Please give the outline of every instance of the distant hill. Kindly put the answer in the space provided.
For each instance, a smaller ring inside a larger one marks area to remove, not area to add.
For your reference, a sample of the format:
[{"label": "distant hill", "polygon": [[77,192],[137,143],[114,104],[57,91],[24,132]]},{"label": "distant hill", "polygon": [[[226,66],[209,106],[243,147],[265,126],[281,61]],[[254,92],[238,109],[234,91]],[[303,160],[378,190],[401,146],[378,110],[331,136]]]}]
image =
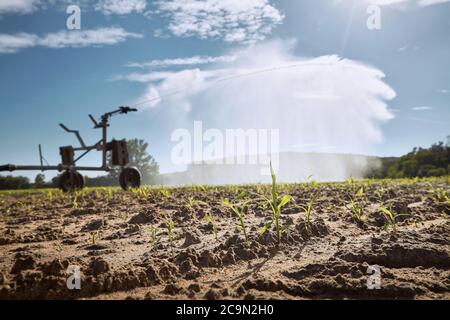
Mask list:
[{"label": "distant hill", "polygon": [[[309,178],[316,181],[341,181],[350,177],[357,178],[363,178],[370,172],[375,170],[381,166],[381,158],[361,155],[344,154],[322,153],[307,153],[285,152],[279,154],[279,169],[277,175],[278,182],[302,182]],[[270,182],[270,175],[261,175],[261,169],[267,169],[270,165],[232,164],[191,164],[186,171],[160,175],[158,183],[165,185],[210,184],[214,185],[227,184],[258,183],[266,183]]]}]

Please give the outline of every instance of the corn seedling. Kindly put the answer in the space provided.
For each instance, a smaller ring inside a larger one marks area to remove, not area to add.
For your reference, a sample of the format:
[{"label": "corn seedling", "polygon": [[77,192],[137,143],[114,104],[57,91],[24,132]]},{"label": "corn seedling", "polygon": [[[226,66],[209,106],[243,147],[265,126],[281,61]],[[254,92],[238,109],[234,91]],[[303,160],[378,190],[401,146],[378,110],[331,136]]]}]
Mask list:
[{"label": "corn seedling", "polygon": [[304,177],[305,183],[305,188],[308,187],[312,189],[313,189],[318,186],[318,184],[315,180],[311,179],[313,178],[313,175],[310,175],[305,178]]},{"label": "corn seedling", "polygon": [[383,195],[385,191],[384,187],[380,186],[382,187],[377,188],[375,191],[375,195],[379,201],[382,201],[383,197]]},{"label": "corn seedling", "polygon": [[203,220],[210,224],[211,224],[212,228],[213,228],[213,232],[216,240],[218,239],[217,235],[217,231],[215,223],[213,214],[210,212],[204,215]]},{"label": "corn seedling", "polygon": [[286,205],[293,198],[289,195],[285,195],[280,198],[277,192],[276,176],[271,163],[270,164],[270,169],[272,181],[271,190],[271,199],[264,197],[269,205],[272,211],[272,221],[268,222],[260,229],[259,234],[262,235],[274,224],[277,237],[277,242],[280,243],[282,233],[287,229],[281,224],[281,213],[282,207]]},{"label": "corn seedling", "polygon": [[352,198],[350,201],[350,210],[353,218],[357,223],[363,222],[364,208],[359,202],[355,202]]},{"label": "corn seedling", "polygon": [[90,236],[91,244],[94,245],[98,242],[97,241],[101,239],[103,233],[101,232],[103,231],[97,230],[92,232],[91,231]]},{"label": "corn seedling", "polygon": [[379,208],[386,220],[386,222],[384,228],[386,231],[389,227],[390,228],[394,231],[396,231],[397,223],[397,218],[401,216],[409,216],[406,214],[398,214],[393,211],[388,209],[384,207],[381,207]]},{"label": "corn seedling", "polygon": [[159,191],[164,198],[168,198],[170,194],[170,191],[167,189],[163,188],[159,190]]},{"label": "corn seedling", "polygon": [[244,200],[248,198],[248,192],[244,191],[240,192],[239,193],[237,196],[237,199],[244,199]]},{"label": "corn seedling", "polygon": [[186,201],[186,205],[189,209],[193,211],[195,206],[197,205],[196,200],[192,197],[188,197]]},{"label": "corn seedling", "polygon": [[77,200],[78,196],[76,193],[72,201],[72,209],[78,209],[79,205],[78,206],[78,202]]},{"label": "corn seedling", "polygon": [[110,188],[104,188],[105,194],[105,198],[106,202],[109,202],[113,197],[113,192],[112,188],[108,187]]},{"label": "corn seedling", "polygon": [[154,226],[150,226],[148,230],[150,235],[150,243],[152,247],[154,247],[159,243],[160,237],[158,233],[159,230],[160,229]]},{"label": "corn seedling", "polygon": [[312,189],[316,188],[318,186],[318,182],[314,180],[310,181],[308,184],[310,187]]},{"label": "corn seedling", "polygon": [[150,190],[148,186],[143,186],[145,187],[138,188],[134,188],[130,189],[130,192],[138,198],[145,200],[148,200],[150,196]]},{"label": "corn seedling", "polygon": [[244,233],[245,241],[248,242],[248,237],[246,229],[245,221],[244,216],[244,212],[247,202],[246,202],[239,204],[231,204],[228,199],[226,199],[222,201],[222,205],[232,210],[233,213],[237,216],[239,223],[237,226],[237,230],[242,232]]},{"label": "corn seedling", "polygon": [[449,193],[442,189],[438,188],[438,189],[433,190],[433,194],[432,199],[436,205],[441,205],[443,204],[450,205],[450,200]]},{"label": "corn seedling", "polygon": [[352,187],[354,186],[355,182],[352,176],[350,176],[346,181],[347,185],[351,187]]},{"label": "corn seedling", "polygon": [[305,215],[304,219],[306,232],[307,231],[309,231],[311,223],[311,215],[313,207],[314,201],[314,195],[308,202],[306,205],[299,205],[300,208],[304,211]]},{"label": "corn seedling", "polygon": [[172,252],[173,250],[173,244],[174,232],[175,223],[171,218],[167,218],[165,222],[166,227],[168,236],[169,238],[170,245],[171,247]]},{"label": "corn seedling", "polygon": [[365,191],[363,186],[359,189],[358,190],[355,195],[356,198],[364,198],[365,196]]}]

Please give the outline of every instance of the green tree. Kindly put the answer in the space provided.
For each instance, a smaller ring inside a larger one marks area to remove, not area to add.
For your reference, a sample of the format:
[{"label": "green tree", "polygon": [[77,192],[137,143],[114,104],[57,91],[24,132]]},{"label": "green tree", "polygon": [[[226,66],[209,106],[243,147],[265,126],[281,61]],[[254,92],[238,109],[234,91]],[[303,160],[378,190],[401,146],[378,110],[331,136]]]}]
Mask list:
[{"label": "green tree", "polygon": [[9,175],[7,176],[0,176],[0,190],[17,189],[25,189],[30,188],[30,182],[28,178],[27,177],[17,176],[13,176]]},{"label": "green tree", "polygon": [[41,173],[40,173],[38,174],[37,174],[35,178],[34,183],[36,187],[43,187],[45,184],[45,175]]},{"label": "green tree", "polygon": [[442,176],[450,174],[450,147],[448,142],[445,146],[443,142],[434,143],[430,148],[415,148],[409,153],[398,158],[382,158],[381,160],[382,166],[369,172],[371,176],[378,177],[398,178],[407,177],[417,177]]}]

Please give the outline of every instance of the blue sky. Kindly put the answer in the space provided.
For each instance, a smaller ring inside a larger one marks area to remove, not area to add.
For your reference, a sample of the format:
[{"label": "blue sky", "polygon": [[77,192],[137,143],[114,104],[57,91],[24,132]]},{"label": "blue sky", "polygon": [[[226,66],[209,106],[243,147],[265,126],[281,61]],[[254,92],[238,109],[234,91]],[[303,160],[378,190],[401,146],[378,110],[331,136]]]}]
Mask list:
[{"label": "blue sky", "polygon": [[[142,138],[150,142],[150,152],[160,164],[162,173],[181,169],[170,163],[171,133],[175,128],[192,126],[192,120],[203,120],[206,126],[221,128],[280,127],[284,136],[282,150],[363,153],[384,156],[405,154],[415,146],[427,146],[450,135],[450,0],[385,0],[381,1],[333,0],[270,1],[266,0],[229,0],[223,1],[173,0],[167,1],[123,0],[72,1],[36,0],[2,0],[0,6],[0,163],[38,164],[37,145],[42,143],[45,156],[50,163],[59,163],[59,145],[77,144],[75,139],[58,128],[59,122],[80,130],[87,142],[95,143],[100,132],[94,131],[87,114],[98,116],[121,105],[132,105],[142,100],[153,99],[150,103],[139,105],[139,113],[113,119],[109,136],[119,138]],[[66,30],[66,6],[76,3],[81,7],[81,30]],[[369,30],[366,26],[370,1],[381,8],[381,30]],[[233,76],[300,63],[306,65],[233,80]],[[87,157],[85,164],[99,163],[99,154]],[[174,91],[181,91],[179,95],[169,96]],[[217,80],[232,78],[221,84]]]}]

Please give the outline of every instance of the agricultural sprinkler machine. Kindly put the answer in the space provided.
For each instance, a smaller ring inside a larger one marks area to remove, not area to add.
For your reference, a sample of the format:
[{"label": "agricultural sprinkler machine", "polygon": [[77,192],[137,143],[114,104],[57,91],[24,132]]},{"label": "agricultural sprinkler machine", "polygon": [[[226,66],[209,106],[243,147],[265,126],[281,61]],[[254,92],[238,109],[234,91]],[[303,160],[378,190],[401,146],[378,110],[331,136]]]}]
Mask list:
[{"label": "agricultural sprinkler machine", "polygon": [[[107,129],[109,126],[109,121],[112,116],[119,114],[126,114],[138,110],[125,106],[121,106],[116,110],[103,114],[98,123],[92,115],[88,116],[94,124],[94,129],[102,129],[102,139],[93,145],[87,147],[78,130],[70,130],[63,124],[59,124],[62,129],[75,135],[80,144],[80,147],[66,146],[60,147],[61,163],[55,166],[42,164],[45,159],[43,159],[41,145],[39,145],[39,149],[40,165],[17,165],[9,164],[0,166],[0,171],[33,170],[38,170],[42,171],[51,170],[56,170],[63,173],[59,177],[59,188],[66,192],[84,188],[84,177],[77,171],[102,171],[109,172],[116,167],[120,167],[119,183],[124,190],[140,187],[141,181],[141,174],[137,168],[127,166],[129,162],[127,143],[126,140],[112,140],[107,143]],[[102,164],[100,167],[78,166],[75,164],[92,150],[102,151]],[[111,163],[107,163],[107,153],[111,151]],[[82,152],[79,156],[75,158],[75,152]]]}]

